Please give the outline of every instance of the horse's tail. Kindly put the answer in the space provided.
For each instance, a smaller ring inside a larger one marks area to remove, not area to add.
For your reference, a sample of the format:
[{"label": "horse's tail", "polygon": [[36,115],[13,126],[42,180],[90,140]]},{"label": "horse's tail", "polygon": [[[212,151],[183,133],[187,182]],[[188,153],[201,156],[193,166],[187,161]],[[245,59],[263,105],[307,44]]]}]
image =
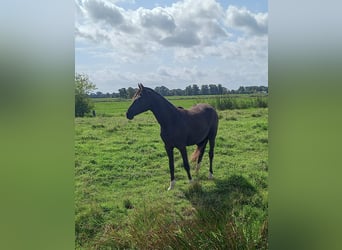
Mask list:
[{"label": "horse's tail", "polygon": [[200,154],[201,148],[202,147],[197,146],[197,147],[193,153],[192,153],[191,157],[191,161],[193,162],[197,162],[198,159]]}]

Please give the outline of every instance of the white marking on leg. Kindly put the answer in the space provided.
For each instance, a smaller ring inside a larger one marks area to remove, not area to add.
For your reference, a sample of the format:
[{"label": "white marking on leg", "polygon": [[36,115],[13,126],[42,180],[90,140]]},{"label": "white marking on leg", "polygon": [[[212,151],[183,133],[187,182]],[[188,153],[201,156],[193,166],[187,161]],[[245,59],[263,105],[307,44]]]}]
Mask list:
[{"label": "white marking on leg", "polygon": [[172,180],[170,183],[170,185],[168,189],[168,191],[172,190],[172,188],[173,190],[176,182],[176,180]]},{"label": "white marking on leg", "polygon": [[214,177],[212,173],[210,171],[209,174],[208,179],[213,179]]}]

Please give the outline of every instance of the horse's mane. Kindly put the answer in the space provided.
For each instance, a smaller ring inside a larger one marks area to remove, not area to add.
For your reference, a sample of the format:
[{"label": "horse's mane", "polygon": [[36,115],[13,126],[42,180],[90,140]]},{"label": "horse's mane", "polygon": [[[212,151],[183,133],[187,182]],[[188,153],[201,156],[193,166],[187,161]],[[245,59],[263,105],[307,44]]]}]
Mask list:
[{"label": "horse's mane", "polygon": [[166,103],[167,103],[171,106],[175,108],[177,108],[163,96],[154,90],[148,87],[144,87],[141,89],[140,87],[134,95],[132,99],[135,100],[142,92],[143,91],[148,91],[146,92],[151,93],[156,96],[160,99],[166,101]]},{"label": "horse's mane", "polygon": [[155,94],[164,98],[163,96],[154,90],[148,87],[144,87],[144,89],[154,93]]},{"label": "horse's mane", "polygon": [[163,99],[167,99],[166,98],[154,90],[148,87],[143,87],[143,89],[138,89],[136,93],[134,94],[133,99],[134,99],[138,96],[140,95],[143,90],[151,92],[156,95],[163,98]]},{"label": "horse's mane", "polygon": [[139,96],[142,90],[139,88],[133,96],[132,98],[133,100],[136,99],[137,96]]},{"label": "horse's mane", "polygon": [[141,89],[139,88],[136,92],[132,98],[134,99],[138,96],[140,95],[143,90],[147,90],[154,93],[160,95],[152,89],[147,87],[143,87],[143,89]]}]

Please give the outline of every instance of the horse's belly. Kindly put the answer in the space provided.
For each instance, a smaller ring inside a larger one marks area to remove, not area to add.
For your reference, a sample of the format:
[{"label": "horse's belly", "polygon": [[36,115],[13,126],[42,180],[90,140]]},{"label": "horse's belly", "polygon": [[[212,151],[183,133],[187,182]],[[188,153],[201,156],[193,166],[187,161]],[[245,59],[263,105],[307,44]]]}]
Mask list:
[{"label": "horse's belly", "polygon": [[207,130],[203,131],[198,131],[199,130],[195,131],[191,131],[188,136],[186,142],[187,146],[192,145],[198,144],[200,143],[207,138],[208,134],[208,132]]}]

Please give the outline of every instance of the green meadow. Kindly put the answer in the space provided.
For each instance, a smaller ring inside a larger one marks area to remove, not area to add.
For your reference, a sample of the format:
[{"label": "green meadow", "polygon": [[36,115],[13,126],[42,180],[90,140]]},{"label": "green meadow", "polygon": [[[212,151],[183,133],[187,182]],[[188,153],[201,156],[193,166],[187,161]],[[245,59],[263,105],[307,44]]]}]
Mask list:
[{"label": "green meadow", "polygon": [[[216,143],[213,167],[214,179],[208,180],[209,161],[207,148],[198,175],[192,168],[193,182],[189,185],[179,151],[175,149],[175,170],[176,184],[174,190],[167,191],[170,179],[167,156],[159,134],[161,129],[150,111],[137,116],[131,121],[127,120],[125,114],[131,102],[125,100],[95,99],[96,117],[75,118],[75,236],[77,249],[267,249],[268,211],[268,108],[246,107],[226,110],[218,110],[219,118],[219,126]],[[200,98],[175,98],[169,98],[174,105],[188,108],[199,102],[207,102],[215,104],[216,100],[210,97]],[[188,156],[194,151],[195,146],[188,146]]]}]

